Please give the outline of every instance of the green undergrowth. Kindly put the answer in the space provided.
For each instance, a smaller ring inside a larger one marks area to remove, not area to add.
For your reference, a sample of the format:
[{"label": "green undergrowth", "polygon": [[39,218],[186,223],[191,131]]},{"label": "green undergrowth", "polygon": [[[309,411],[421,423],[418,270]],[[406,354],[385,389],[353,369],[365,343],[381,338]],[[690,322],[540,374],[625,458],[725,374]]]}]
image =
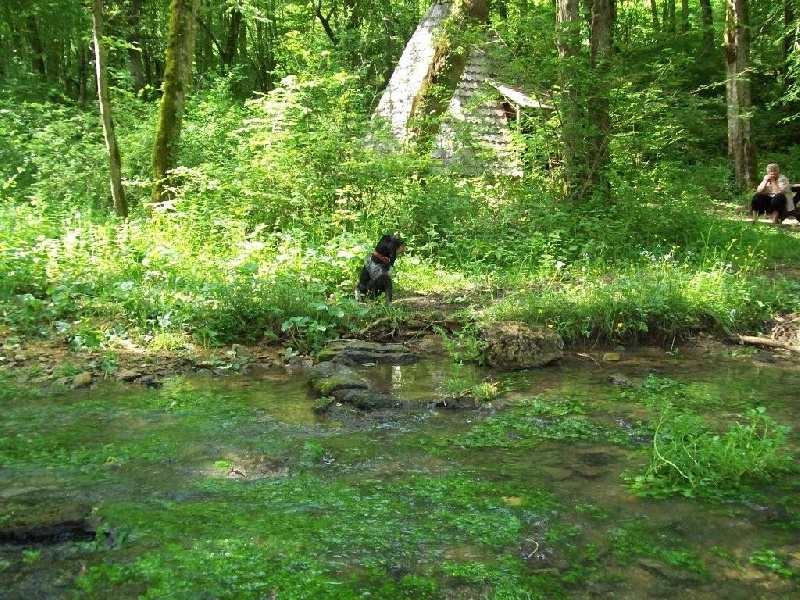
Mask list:
[{"label": "green undergrowth", "polygon": [[755,486],[769,484],[797,471],[788,437],[790,429],[776,422],[764,406],[752,405],[731,413],[731,406],[718,418],[709,418],[709,410],[684,386],[668,380],[649,378],[636,394],[636,401],[644,404],[652,414],[653,441],[648,453],[648,463],[641,472],[627,474],[626,479],[633,492],[643,496],[663,497],[675,494],[717,500],[735,498],[747,493]]},{"label": "green undergrowth", "polygon": [[[125,338],[158,349],[180,349],[193,344],[207,347],[271,339],[303,353],[320,348],[325,342],[387,315],[402,324],[404,309],[355,302],[352,292],[359,267],[375,241],[361,232],[343,233],[323,239],[301,230],[275,232],[234,220],[220,223],[213,235],[202,234],[185,216],[171,215],[120,222],[100,222],[78,214],[59,222],[17,207],[0,208],[0,222],[17,224],[0,238],[0,255],[5,270],[0,287],[0,324],[11,338],[62,336],[77,347],[110,348]],[[609,227],[605,244],[598,241],[576,243],[576,235],[590,234],[602,215],[583,214],[581,226],[563,225],[574,214],[562,209],[492,233],[478,220],[462,220],[472,235],[449,236],[430,224],[421,230],[402,231],[410,248],[394,267],[396,296],[430,295],[472,302],[474,319],[513,319],[553,328],[570,344],[581,340],[630,343],[652,339],[670,340],[702,330],[718,334],[760,331],[776,314],[796,311],[800,306],[800,284],[792,278],[766,277],[770,258],[753,231],[737,231],[741,224],[721,225],[691,248],[680,247],[665,240],[642,241],[623,251],[616,246],[618,237],[627,237],[628,226]],[[794,253],[798,243],[784,235],[781,247]],[[721,250],[714,246],[720,233],[731,236]],[[511,203],[509,218],[522,215]]]},{"label": "green undergrowth", "polygon": [[[242,103],[227,95],[225,82],[191,96],[183,123],[179,164],[169,180],[171,199],[164,210],[147,207],[154,105],[122,94],[117,117],[131,215],[125,221],[109,215],[103,146],[95,111],[48,101],[31,104],[8,99],[0,102],[0,133],[11,142],[0,153],[9,160],[0,188],[0,332],[6,338],[64,337],[73,345],[108,348],[127,340],[158,350],[180,350],[193,345],[210,347],[271,339],[295,352],[312,352],[342,334],[355,332],[386,314],[386,307],[355,303],[352,293],[360,266],[382,233],[398,232],[409,248],[394,266],[397,296],[432,295],[473,301],[477,318],[512,318],[556,329],[569,344],[584,340],[613,343],[671,339],[703,330],[719,334],[761,331],[775,316],[800,310],[800,288],[791,269],[800,262],[800,241],[791,229],[763,227],[742,220],[732,207],[748,202],[728,185],[730,169],[724,157],[701,155],[683,165],[674,131],[651,134],[614,136],[609,192],[570,202],[563,197],[563,172],[530,164],[523,179],[471,176],[441,168],[423,153],[384,153],[363,142],[371,99],[358,75],[338,71],[287,77],[271,92]],[[773,155],[789,173],[796,169],[791,148]],[[533,154],[554,151],[545,138],[529,139]],[[616,101],[637,103],[651,98],[625,93]],[[663,158],[652,163],[641,158],[652,153]],[[389,315],[402,323],[401,309]]]}]

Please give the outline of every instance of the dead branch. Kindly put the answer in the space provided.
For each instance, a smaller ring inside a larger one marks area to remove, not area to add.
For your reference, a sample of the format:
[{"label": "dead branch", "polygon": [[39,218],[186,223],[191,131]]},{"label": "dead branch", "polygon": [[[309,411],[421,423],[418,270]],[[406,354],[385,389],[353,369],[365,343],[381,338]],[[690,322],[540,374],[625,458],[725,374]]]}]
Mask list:
[{"label": "dead branch", "polygon": [[800,353],[800,346],[794,346],[788,343],[768,338],[753,336],[735,335],[730,337],[731,341],[742,344],[754,345],[775,348],[785,349],[793,352]]}]

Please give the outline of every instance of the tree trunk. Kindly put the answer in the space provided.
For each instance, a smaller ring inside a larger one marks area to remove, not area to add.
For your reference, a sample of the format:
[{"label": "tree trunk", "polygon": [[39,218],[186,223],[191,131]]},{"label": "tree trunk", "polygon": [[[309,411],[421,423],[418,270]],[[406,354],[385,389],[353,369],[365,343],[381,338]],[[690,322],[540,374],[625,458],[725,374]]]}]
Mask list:
[{"label": "tree trunk", "polygon": [[676,33],[676,4],[675,0],[664,0],[663,9],[663,21],[664,31],[671,33]]},{"label": "tree trunk", "polygon": [[131,0],[128,5],[127,16],[127,22],[128,28],[127,41],[129,45],[128,54],[128,61],[131,74],[131,82],[134,93],[141,91],[146,85],[145,69],[142,52],[140,15],[142,14],[142,0]]},{"label": "tree trunk", "polygon": [[559,0],[556,28],[556,43],[559,53],[560,105],[565,193],[568,199],[578,199],[581,175],[586,161],[583,156],[584,123],[583,112],[580,106],[579,90],[578,86],[581,79],[580,70],[576,63],[580,50],[580,20],[578,0]]},{"label": "tree trunk", "polygon": [[[418,123],[411,128],[419,146],[427,146],[439,130],[439,118],[446,110],[453,92],[456,88],[461,77],[469,55],[469,48],[454,53],[454,48],[460,45],[451,35],[442,37],[437,41],[431,66],[417,95],[412,101],[411,118]],[[460,32],[470,23],[482,24],[488,22],[489,10],[489,0],[454,0],[451,16],[458,24],[450,30]]]},{"label": "tree trunk", "polygon": [[680,21],[681,25],[680,30],[681,33],[686,33],[690,30],[689,13],[689,9],[688,0],[681,0],[681,17]]},{"label": "tree trunk", "polygon": [[[659,21],[657,0],[650,0],[650,6],[652,26],[654,32],[657,33],[660,31],[660,26]],[[705,1],[711,1],[707,0]]]},{"label": "tree trunk", "polygon": [[163,93],[160,104],[153,154],[153,183],[151,197],[152,202],[159,202],[169,198],[165,193],[165,179],[169,171],[174,165],[176,159],[181,128],[182,115],[190,81],[196,31],[197,15],[200,0],[172,0],[170,22],[165,61],[166,65],[163,87]]},{"label": "tree trunk", "polygon": [[592,70],[591,85],[588,101],[588,116],[590,127],[587,141],[588,175],[584,184],[590,189],[601,193],[608,197],[610,189],[608,174],[608,168],[610,161],[609,141],[611,125],[609,102],[609,84],[608,80],[612,53],[613,30],[616,15],[614,0],[592,0],[590,7],[590,65]]},{"label": "tree trunk", "polygon": [[711,54],[714,50],[713,14],[711,4],[711,0],[699,0],[701,9],[702,33],[702,49],[705,54]]},{"label": "tree trunk", "polygon": [[755,158],[752,144],[750,115],[751,109],[751,97],[748,70],[750,66],[749,59],[749,20],[746,0],[727,0],[725,40],[727,71],[726,90],[728,113],[728,152],[733,161],[736,184],[742,189],[748,189],[752,186]]},{"label": "tree trunk", "polygon": [[243,18],[241,11],[235,6],[231,8],[222,57],[221,58],[223,66],[225,72],[228,72],[236,63],[238,46]]},{"label": "tree trunk", "polygon": [[47,74],[45,59],[45,54],[44,45],[40,33],[37,21],[34,15],[30,14],[27,18],[27,30],[29,41],[32,51],[32,69],[46,80]]},{"label": "tree trunk", "polygon": [[77,50],[78,58],[77,85],[76,93],[80,103],[83,107],[88,104],[90,96],[90,71],[91,67],[89,55],[89,49],[86,44],[81,44]]},{"label": "tree trunk", "polygon": [[276,62],[274,51],[277,34],[273,20],[266,24],[261,21],[257,21],[255,25],[255,36],[256,40],[255,49],[257,73],[255,85],[256,89],[262,92],[267,92],[275,88],[274,74]]},{"label": "tree trunk", "polygon": [[112,117],[111,103],[107,80],[105,51],[103,40],[102,0],[92,0],[93,42],[94,42],[97,85],[100,109],[109,161],[110,173],[110,185],[113,204],[116,214],[121,217],[128,217],[128,209],[121,177],[121,159],[115,135]]},{"label": "tree trunk", "polygon": [[316,0],[314,7],[314,13],[322,26],[333,46],[338,46],[339,42],[338,38],[335,33],[331,24],[331,20],[335,11],[332,7],[327,16],[322,13],[322,0]]}]

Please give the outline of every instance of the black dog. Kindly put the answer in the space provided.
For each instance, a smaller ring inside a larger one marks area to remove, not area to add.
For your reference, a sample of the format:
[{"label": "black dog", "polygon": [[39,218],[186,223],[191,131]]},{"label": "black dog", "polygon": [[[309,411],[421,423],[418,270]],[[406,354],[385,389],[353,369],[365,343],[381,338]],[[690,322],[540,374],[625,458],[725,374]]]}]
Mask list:
[{"label": "black dog", "polygon": [[366,259],[360,273],[359,282],[355,291],[357,300],[362,293],[368,296],[375,297],[382,293],[386,294],[387,301],[391,303],[393,296],[393,286],[390,271],[398,255],[405,251],[406,247],[402,239],[395,235],[386,234],[382,236],[375,249]]}]

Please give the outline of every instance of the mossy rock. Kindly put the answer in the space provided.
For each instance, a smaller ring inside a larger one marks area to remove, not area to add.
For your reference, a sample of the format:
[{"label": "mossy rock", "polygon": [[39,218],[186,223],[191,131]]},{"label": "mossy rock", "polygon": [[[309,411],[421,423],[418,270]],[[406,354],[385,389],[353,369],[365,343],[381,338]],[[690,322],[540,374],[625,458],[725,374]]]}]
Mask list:
[{"label": "mossy rock", "polygon": [[411,364],[417,361],[419,357],[410,349],[403,344],[370,342],[361,340],[333,340],[318,355],[319,360],[339,363],[352,366],[371,363],[376,364],[385,364],[400,365]]},{"label": "mossy rock", "polygon": [[391,408],[396,406],[397,401],[392,395],[374,392],[367,389],[345,389],[337,391],[334,395],[335,399],[339,402],[353,406],[358,409],[368,411],[383,408]]},{"label": "mossy rock", "polygon": [[355,378],[343,376],[341,377],[331,377],[315,381],[312,385],[312,389],[321,396],[329,396],[340,390],[359,389],[365,390],[369,388],[368,384],[359,378]]},{"label": "mossy rock", "polygon": [[0,508],[0,542],[25,543],[93,539],[96,531],[89,521],[92,510],[91,504],[79,499],[51,495],[46,492],[35,491],[5,499]]},{"label": "mossy rock", "polygon": [[560,335],[551,329],[540,327],[532,327],[520,322],[507,321],[489,323],[480,327],[477,338],[483,343],[484,361],[487,366],[504,371],[511,371],[545,366],[563,358],[564,342]]}]

